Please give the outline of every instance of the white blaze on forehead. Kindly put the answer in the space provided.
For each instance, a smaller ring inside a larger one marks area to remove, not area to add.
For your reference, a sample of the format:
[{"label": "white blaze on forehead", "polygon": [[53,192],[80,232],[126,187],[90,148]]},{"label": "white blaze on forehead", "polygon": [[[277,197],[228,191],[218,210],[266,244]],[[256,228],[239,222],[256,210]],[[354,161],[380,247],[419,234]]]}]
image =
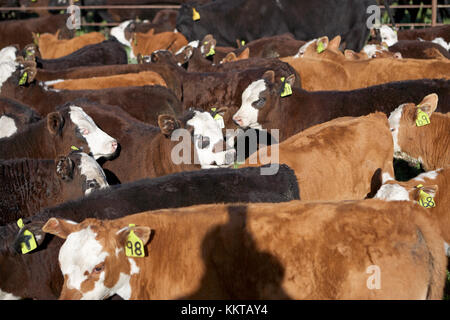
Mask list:
[{"label": "white blaze on forehead", "polygon": [[12,46],[8,46],[0,50],[0,91],[1,93],[1,88],[3,84],[15,71],[18,64],[15,60],[16,58],[16,54],[17,48],[16,48]]},{"label": "white blaze on forehead", "polygon": [[[100,185],[100,189],[105,188],[108,186],[107,180],[103,170],[100,166],[95,159],[85,153],[80,153],[81,157],[80,165],[79,166],[81,175],[83,175],[86,177],[86,181],[90,180],[94,180]],[[93,191],[96,188],[89,188],[89,185],[87,185],[87,189],[85,191],[85,195],[86,195]]]},{"label": "white blaze on forehead", "polygon": [[364,46],[363,51],[367,54],[369,58],[373,58],[374,55],[378,52],[384,51],[388,51],[388,49],[382,46],[378,46],[374,44],[369,44]]},{"label": "white blaze on forehead", "polygon": [[191,119],[187,121],[187,125],[194,127],[194,135],[198,137],[205,137],[209,138],[209,145],[204,148],[199,148],[197,144],[201,145],[201,141],[194,140],[194,144],[201,166],[206,166],[215,163],[218,165],[223,165],[230,164],[226,157],[227,153],[233,153],[235,149],[213,153],[214,146],[224,140],[222,130],[218,122],[213,118],[209,112],[194,111],[194,115]]},{"label": "white blaze on forehead", "polygon": [[401,150],[398,144],[398,134],[400,126],[400,122],[403,111],[405,104],[402,104],[397,108],[393,111],[391,113],[388,119],[393,139],[394,147],[394,153],[399,153],[402,151]]},{"label": "white blaze on forehead", "polygon": [[89,274],[93,271],[94,267],[103,262],[108,255],[108,253],[103,250],[103,247],[96,238],[97,234],[90,227],[71,233],[61,247],[59,254],[59,261],[62,273],[65,277],[67,274],[67,289],[73,289],[80,290],[82,282],[87,279],[86,272]]},{"label": "white blaze on forehead", "polygon": [[388,201],[393,201],[402,200],[406,201],[410,200],[408,191],[403,187],[397,184],[385,184],[379,189],[374,198],[380,199]]},{"label": "white blaze on forehead", "polygon": [[265,91],[267,88],[265,80],[261,79],[250,84],[244,91],[242,95],[242,103],[240,108],[233,117],[239,117],[242,121],[241,127],[248,127],[252,128],[261,129],[261,125],[257,122],[258,120],[258,112],[259,110],[253,107],[252,103],[259,100],[259,96],[261,92]]},{"label": "white blaze on forehead", "polygon": [[85,130],[87,130],[87,134],[82,134],[86,141],[95,159],[97,159],[103,156],[108,156],[112,155],[115,151],[112,147],[112,143],[117,143],[117,141],[99,128],[98,127],[90,116],[85,113],[82,108],[75,106],[71,106],[70,117],[73,123],[77,126],[81,133]]},{"label": "white blaze on forehead", "polygon": [[110,32],[110,34],[116,38],[120,43],[126,46],[131,47],[131,42],[125,38],[125,30],[128,25],[132,22],[132,20],[128,20],[121,23],[117,26],[112,28]]},{"label": "white blaze on forehead", "polygon": [[383,25],[380,29],[380,31],[381,41],[384,42],[389,46],[391,46],[398,42],[398,37],[396,32],[388,26],[387,25]]},{"label": "white blaze on forehead", "polygon": [[312,39],[314,40],[311,40],[306,43],[302,46],[300,47],[298,52],[294,57],[294,58],[298,58],[303,56],[306,51],[307,48],[312,44],[318,40],[316,39]]},{"label": "white blaze on forehead", "polygon": [[3,138],[8,137],[12,135],[17,132],[17,128],[14,119],[11,118],[7,116],[1,116],[0,119],[0,138]]}]

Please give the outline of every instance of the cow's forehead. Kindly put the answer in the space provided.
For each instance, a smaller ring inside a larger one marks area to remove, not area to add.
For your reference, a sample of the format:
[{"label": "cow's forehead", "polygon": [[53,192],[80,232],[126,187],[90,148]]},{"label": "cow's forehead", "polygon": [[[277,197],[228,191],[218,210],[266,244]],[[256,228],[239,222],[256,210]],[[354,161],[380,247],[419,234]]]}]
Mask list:
[{"label": "cow's forehead", "polygon": [[194,126],[194,134],[211,135],[220,135],[222,138],[222,132],[220,127],[216,120],[215,121],[209,112],[194,111],[194,115],[191,119],[187,121],[187,125]]},{"label": "cow's forehead", "polygon": [[70,117],[73,123],[79,126],[82,124],[84,125],[88,124],[88,125],[96,127],[95,123],[91,117],[80,107],[76,106],[72,105],[74,106],[70,106],[70,112],[69,110]]},{"label": "cow's forehead", "polygon": [[252,82],[245,90],[242,95],[242,103],[251,103],[258,100],[259,98],[260,93],[266,90],[267,88],[266,83],[264,79],[259,79],[259,80]]},{"label": "cow's forehead", "polygon": [[102,244],[97,238],[97,233],[89,225],[87,227],[75,232],[71,233],[61,247],[59,255],[59,260],[62,273],[68,276],[72,287],[79,289],[79,287],[86,277],[85,272],[90,273],[95,266],[103,262],[108,255],[108,253]]}]

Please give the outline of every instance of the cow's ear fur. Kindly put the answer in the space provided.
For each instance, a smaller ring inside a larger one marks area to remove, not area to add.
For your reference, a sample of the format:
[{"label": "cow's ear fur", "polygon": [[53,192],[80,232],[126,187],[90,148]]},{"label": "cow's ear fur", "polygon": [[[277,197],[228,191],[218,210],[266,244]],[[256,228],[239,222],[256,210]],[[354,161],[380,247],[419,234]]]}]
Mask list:
[{"label": "cow's ear fur", "polygon": [[332,50],[339,50],[340,45],[341,41],[341,37],[342,36],[338,35],[332,39],[328,44],[328,48]]},{"label": "cow's ear fur", "polygon": [[329,44],[329,40],[327,36],[326,36],[319,38],[316,42],[316,49],[319,45],[319,43],[322,43],[323,44],[323,48],[326,49],[328,48]]},{"label": "cow's ear fur", "polygon": [[269,70],[267,71],[263,74],[262,79],[263,79],[269,83],[274,83],[275,81],[275,74],[273,70]]},{"label": "cow's ear fur", "polygon": [[430,195],[432,198],[436,197],[438,190],[438,185],[428,185],[421,188],[415,188],[414,196],[414,200],[416,201],[420,200],[419,199],[420,190],[422,190],[426,193]]},{"label": "cow's ear fur", "polygon": [[78,224],[68,220],[55,218],[50,218],[45,224],[42,228],[43,231],[57,236],[63,239],[66,239],[68,235],[76,230],[78,226]]},{"label": "cow's ear fur", "polygon": [[180,126],[178,120],[176,120],[174,116],[168,115],[159,115],[158,118],[158,124],[160,128],[162,133],[167,137],[171,136],[174,130],[179,128]]},{"label": "cow's ear fur", "polygon": [[38,246],[42,245],[44,241],[45,237],[45,232],[42,231],[43,222],[31,222],[31,223],[27,223],[24,228],[20,229],[14,240],[13,245],[14,249],[17,253],[21,253],[21,244],[26,241],[29,236],[23,234],[26,230],[30,231],[33,235],[35,239]]},{"label": "cow's ear fur", "polygon": [[250,50],[247,46],[247,48],[245,48],[237,58],[237,60],[240,60],[249,59],[250,55]]},{"label": "cow's ear fur", "polygon": [[131,228],[128,226],[121,229],[117,232],[118,240],[118,242],[124,246],[125,246],[129,235],[131,230],[133,230],[134,234],[142,241],[144,245],[150,240],[150,236],[152,231],[150,227],[144,226],[135,226]]},{"label": "cow's ear fur", "polygon": [[296,75],[293,74],[289,75],[286,79],[286,83],[287,83],[292,87],[294,86],[295,80],[295,76]]},{"label": "cow's ear fur", "polygon": [[354,50],[347,49],[345,50],[344,51],[344,55],[347,60],[358,60],[356,52],[352,51]]},{"label": "cow's ear fur", "polygon": [[58,134],[61,130],[64,125],[64,119],[59,112],[52,112],[47,115],[47,127],[50,133],[54,135]]},{"label": "cow's ear fur", "polygon": [[73,179],[74,165],[73,161],[68,157],[64,156],[60,156],[57,160],[57,164],[56,169],[57,174],[61,179],[65,181],[69,181]]},{"label": "cow's ear fur", "polygon": [[419,108],[423,111],[430,117],[435,110],[436,110],[438,102],[438,95],[434,93],[433,93],[426,96],[417,107],[421,107]]}]

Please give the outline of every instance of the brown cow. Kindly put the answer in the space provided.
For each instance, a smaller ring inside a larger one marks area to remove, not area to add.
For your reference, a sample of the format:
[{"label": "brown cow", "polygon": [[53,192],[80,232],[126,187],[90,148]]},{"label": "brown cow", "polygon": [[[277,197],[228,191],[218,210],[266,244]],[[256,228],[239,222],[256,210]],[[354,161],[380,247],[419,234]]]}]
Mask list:
[{"label": "brown cow", "polygon": [[0,159],[28,158],[51,159],[66,153],[73,146],[77,147],[87,153],[89,153],[96,159],[103,157],[110,157],[116,152],[117,146],[117,141],[97,127],[97,126],[90,116],[83,111],[83,109],[75,105],[69,105],[56,112],[49,113],[46,118],[30,125],[25,130],[7,138],[0,139]]},{"label": "brown cow", "polygon": [[389,121],[394,143],[394,156],[414,164],[421,163],[425,171],[438,169],[450,164],[449,131],[450,133],[450,113],[443,114],[435,111],[438,103],[438,94],[428,94],[417,106],[413,103],[405,103],[401,105],[390,114]]},{"label": "brown cow", "polygon": [[[65,279],[60,299],[104,299],[116,293],[124,299],[392,299],[442,299],[445,282],[446,260],[442,239],[433,220],[421,208],[407,202],[388,202],[373,199],[361,201],[331,202],[326,203],[297,201],[277,204],[203,205],[184,208],[142,212],[114,220],[87,219],[80,223],[51,217],[44,226],[43,230],[66,240],[60,249],[59,258],[60,267]],[[127,257],[125,253],[132,253],[143,257]],[[132,240],[129,235],[133,235],[142,242]]]},{"label": "brown cow", "polygon": [[[427,197],[433,197],[434,205],[427,198],[423,203],[426,209],[430,211],[430,216],[436,220],[441,232],[442,236],[447,243],[450,243],[450,196],[450,167],[447,167],[423,173],[416,177],[406,182],[397,181],[387,174],[383,173],[382,185],[376,194],[375,198],[391,201],[408,201],[418,203],[421,197],[421,191],[425,192]],[[450,251],[449,249],[447,255],[450,256]]]},{"label": "brown cow", "polygon": [[72,39],[64,39],[60,40],[58,37],[60,31],[59,30],[54,34],[48,33],[40,34],[38,38],[34,32],[32,37],[35,37],[35,42],[37,41],[39,49],[40,54],[43,59],[53,59],[62,57],[74,52],[82,48],[87,45],[100,43],[105,40],[104,34],[97,32],[90,32],[79,36]]},{"label": "brown cow", "polygon": [[103,170],[95,159],[83,152],[73,151],[66,156],[60,156],[55,160],[26,159],[4,160],[0,161],[0,225],[11,223],[20,218],[30,217],[44,208],[54,206],[69,200],[73,200],[108,186]]},{"label": "brown cow", "polygon": [[152,28],[150,31],[144,34],[142,33],[133,33],[131,39],[131,44],[132,50],[135,56],[139,54],[144,55],[149,55],[155,51],[160,50],[168,50],[174,53],[189,43],[181,33],[177,32],[165,32],[154,34],[154,30]]},{"label": "brown cow", "polygon": [[48,82],[45,84],[50,88],[64,90],[92,90],[109,88],[133,86],[158,85],[165,87],[167,87],[166,83],[162,77],[158,73],[151,71],[142,71],[144,72],[123,74],[103,77],[94,77],[82,79],[71,79],[62,81]]},{"label": "brown cow", "polygon": [[439,79],[441,78],[450,79],[450,64],[446,60],[436,59],[425,60],[417,59],[374,59],[359,61],[352,61],[345,59],[344,55],[340,51],[336,50],[336,44],[328,43],[328,37],[323,37],[317,40],[313,40],[304,45],[299,51],[298,56],[282,58],[280,60],[287,62],[298,72],[302,80],[302,88],[312,91],[325,90],[351,90],[396,81],[419,79]]},{"label": "brown cow", "polygon": [[314,126],[295,135],[277,145],[262,148],[248,158],[243,166],[256,166],[267,163],[266,155],[270,155],[273,160],[272,162],[286,164],[295,171],[299,185],[302,200],[352,200],[363,199],[371,191],[371,179],[378,168],[387,173],[394,175],[392,159],[393,159],[393,144],[386,115],[380,112],[361,117],[347,117],[339,118]]}]

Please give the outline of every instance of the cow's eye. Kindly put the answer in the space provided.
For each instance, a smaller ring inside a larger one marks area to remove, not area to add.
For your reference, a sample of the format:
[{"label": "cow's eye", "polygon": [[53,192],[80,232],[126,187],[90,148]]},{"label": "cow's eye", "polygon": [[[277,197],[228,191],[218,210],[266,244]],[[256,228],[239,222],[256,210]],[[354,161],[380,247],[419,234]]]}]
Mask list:
[{"label": "cow's eye", "polygon": [[256,107],[261,107],[265,104],[266,100],[266,99],[262,97],[263,98],[260,98],[254,103]]},{"label": "cow's eye", "polygon": [[85,128],[81,128],[83,129],[80,129],[80,131],[82,135],[86,135],[89,134],[89,130]]},{"label": "cow's eye", "polygon": [[93,269],[93,273],[100,273],[102,270],[103,272],[103,270],[105,266],[103,262],[102,264],[98,265]]}]

